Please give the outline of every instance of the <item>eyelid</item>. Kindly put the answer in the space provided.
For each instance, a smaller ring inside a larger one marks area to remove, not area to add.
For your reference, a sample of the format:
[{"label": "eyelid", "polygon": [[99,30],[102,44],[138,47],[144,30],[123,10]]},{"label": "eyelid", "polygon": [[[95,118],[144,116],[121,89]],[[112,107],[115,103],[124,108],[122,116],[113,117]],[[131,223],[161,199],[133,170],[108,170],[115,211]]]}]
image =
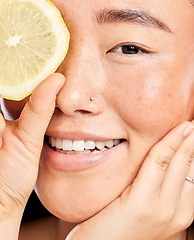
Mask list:
[{"label": "eyelid", "polygon": [[124,43],[120,43],[114,46],[114,47],[107,51],[109,52],[106,53],[111,52],[115,49],[123,46],[133,46],[138,48],[140,48],[138,49],[144,53],[151,54],[155,52],[153,51],[148,47],[142,44],[137,43],[133,42],[122,42]]}]

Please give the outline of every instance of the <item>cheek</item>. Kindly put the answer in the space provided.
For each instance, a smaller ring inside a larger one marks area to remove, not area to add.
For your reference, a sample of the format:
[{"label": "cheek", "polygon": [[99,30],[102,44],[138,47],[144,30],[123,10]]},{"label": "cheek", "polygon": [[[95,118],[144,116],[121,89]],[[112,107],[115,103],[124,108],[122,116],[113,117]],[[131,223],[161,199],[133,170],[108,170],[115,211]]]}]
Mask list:
[{"label": "cheek", "polygon": [[156,72],[154,68],[149,68],[149,70],[132,70],[128,75],[126,74],[114,75],[114,79],[117,79],[112,87],[112,91],[109,95],[109,102],[111,103],[112,107],[127,125],[130,128],[147,136],[157,136],[157,139],[160,138],[176,125],[181,122],[187,120],[191,120],[193,116],[193,110],[194,108],[192,98],[194,91],[193,81],[190,76],[186,73],[185,68],[177,73],[177,64],[174,69],[169,67],[169,71],[165,66]]}]

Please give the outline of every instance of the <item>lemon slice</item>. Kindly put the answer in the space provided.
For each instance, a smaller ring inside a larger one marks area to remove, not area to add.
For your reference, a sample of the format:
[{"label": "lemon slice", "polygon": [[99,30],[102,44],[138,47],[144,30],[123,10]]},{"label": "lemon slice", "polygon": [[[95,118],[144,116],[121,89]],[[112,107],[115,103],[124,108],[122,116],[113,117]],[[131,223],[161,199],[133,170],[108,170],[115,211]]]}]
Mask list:
[{"label": "lemon slice", "polygon": [[0,0],[0,97],[13,100],[20,100],[31,94],[35,87],[49,75],[55,71],[63,60],[68,50],[70,35],[58,9],[48,0]]}]

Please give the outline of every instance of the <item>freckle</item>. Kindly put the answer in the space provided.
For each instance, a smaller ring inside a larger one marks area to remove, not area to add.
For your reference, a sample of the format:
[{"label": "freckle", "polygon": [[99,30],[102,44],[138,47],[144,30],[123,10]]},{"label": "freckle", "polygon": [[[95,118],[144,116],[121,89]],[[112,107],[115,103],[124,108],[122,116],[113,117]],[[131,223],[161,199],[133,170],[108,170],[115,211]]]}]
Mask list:
[{"label": "freckle", "polygon": [[107,176],[106,179],[107,183],[109,181],[110,177]]}]

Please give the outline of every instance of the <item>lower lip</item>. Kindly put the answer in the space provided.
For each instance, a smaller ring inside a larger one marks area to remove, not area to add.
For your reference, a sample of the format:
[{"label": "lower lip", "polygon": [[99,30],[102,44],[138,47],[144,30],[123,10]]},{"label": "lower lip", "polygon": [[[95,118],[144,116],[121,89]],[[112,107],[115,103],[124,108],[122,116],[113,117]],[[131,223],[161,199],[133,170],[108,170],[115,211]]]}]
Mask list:
[{"label": "lower lip", "polygon": [[123,143],[120,144],[112,148],[105,151],[101,151],[87,154],[66,154],[55,151],[51,148],[49,146],[45,141],[42,153],[43,157],[43,159],[45,159],[49,166],[59,171],[66,171],[64,172],[73,171],[81,171],[95,167],[105,161],[117,150],[118,150]]}]

